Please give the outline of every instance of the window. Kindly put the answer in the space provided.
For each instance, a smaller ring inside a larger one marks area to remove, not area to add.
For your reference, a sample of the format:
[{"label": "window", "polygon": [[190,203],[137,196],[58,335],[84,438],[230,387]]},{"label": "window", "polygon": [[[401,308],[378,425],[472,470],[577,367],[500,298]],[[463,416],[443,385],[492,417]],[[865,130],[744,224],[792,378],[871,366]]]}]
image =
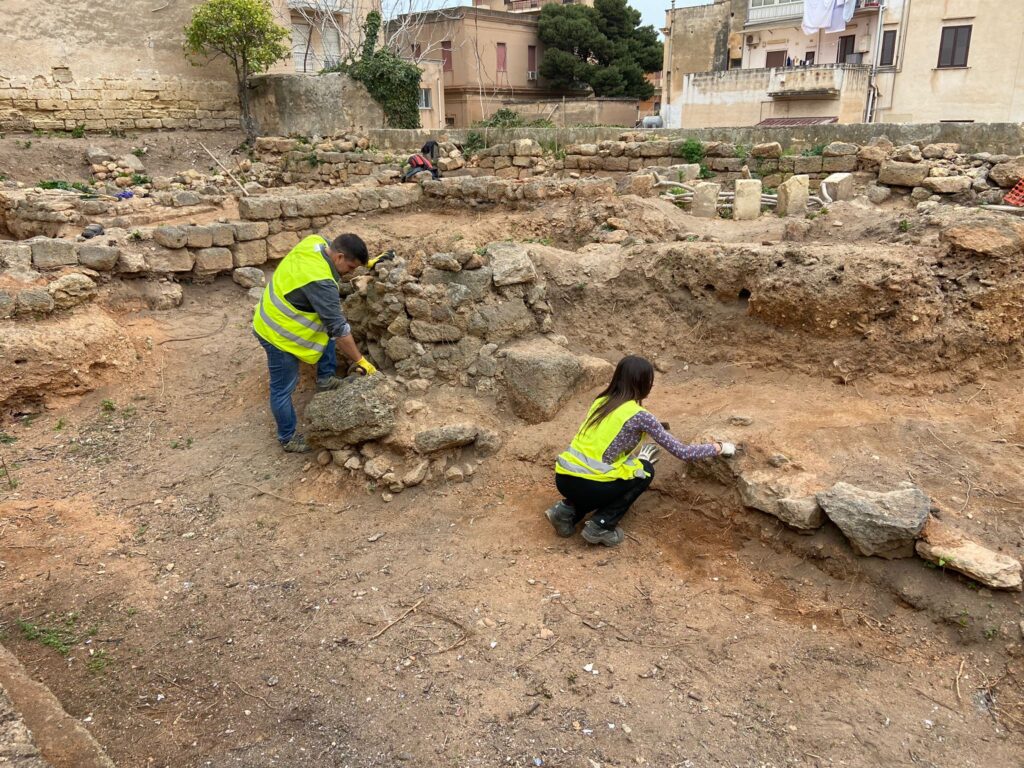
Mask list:
[{"label": "window", "polygon": [[895,51],[897,35],[896,30],[888,30],[883,32],[881,52],[879,63],[880,66],[893,66],[895,62]]},{"label": "window", "polygon": [[421,88],[420,91],[418,105],[419,109],[432,109],[432,92],[430,88]]},{"label": "window", "polygon": [[311,26],[303,23],[293,23],[291,36],[293,61],[295,71],[300,73],[308,71],[315,71],[315,57],[309,49],[309,44],[311,32]]},{"label": "window", "polygon": [[943,28],[941,37],[938,68],[967,67],[972,28],[971,24],[962,26],[950,27]]},{"label": "window", "polygon": [[443,71],[448,72],[453,71],[452,45],[451,41],[442,41],[441,43],[442,65]]},{"label": "window", "polygon": [[341,51],[339,30],[334,27],[323,29],[321,34],[324,53],[324,66],[328,67],[338,64],[341,58]]},{"label": "window", "polygon": [[786,50],[780,51],[771,51],[767,53],[766,63],[766,67],[771,68],[780,67],[784,67],[786,63]]},{"label": "window", "polygon": [[729,69],[738,69],[742,68],[742,58],[734,58],[729,60]]},{"label": "window", "polygon": [[528,72],[537,72],[537,49],[535,45],[528,45]]},{"label": "window", "polygon": [[497,72],[502,73],[507,72],[507,47],[505,43],[499,42],[497,45],[497,56],[496,60],[497,68],[496,66]]},{"label": "window", "polygon": [[847,59],[854,53],[855,43],[856,40],[855,35],[849,35],[847,36],[841,36],[838,41],[838,50],[837,63],[847,63]]},{"label": "window", "polygon": [[419,60],[422,55],[422,51],[421,44],[415,42],[412,46],[412,58],[415,60]]},{"label": "window", "polygon": [[816,51],[806,51],[805,55],[803,60],[804,64],[809,66],[815,64]]}]

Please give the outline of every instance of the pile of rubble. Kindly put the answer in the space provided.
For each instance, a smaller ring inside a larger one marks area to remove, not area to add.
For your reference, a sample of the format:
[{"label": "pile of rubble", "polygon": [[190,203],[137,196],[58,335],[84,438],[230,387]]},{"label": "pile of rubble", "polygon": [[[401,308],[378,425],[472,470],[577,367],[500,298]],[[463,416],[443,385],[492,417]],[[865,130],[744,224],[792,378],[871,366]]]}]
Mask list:
[{"label": "pile of rubble", "polygon": [[133,186],[133,178],[137,178],[145,174],[145,166],[141,159],[141,151],[137,154],[127,154],[116,158],[110,153],[100,147],[92,146],[86,150],[86,158],[95,181],[111,181],[119,187],[126,187]]},{"label": "pile of rubble", "polygon": [[439,425],[431,419],[428,406],[416,399],[443,383],[446,392],[457,386],[505,400],[515,415],[531,423],[550,420],[573,395],[606,379],[612,368],[606,361],[570,353],[565,338],[551,334],[551,308],[546,299],[546,287],[524,245],[494,242],[483,249],[397,258],[344,285],[344,311],[356,335],[365,342],[369,355],[388,376],[349,380],[338,390],[316,394],[306,411],[312,442],[332,452],[321,459],[367,475],[390,494],[435,478],[458,483],[474,474],[475,464],[501,447],[496,429],[463,420]]}]

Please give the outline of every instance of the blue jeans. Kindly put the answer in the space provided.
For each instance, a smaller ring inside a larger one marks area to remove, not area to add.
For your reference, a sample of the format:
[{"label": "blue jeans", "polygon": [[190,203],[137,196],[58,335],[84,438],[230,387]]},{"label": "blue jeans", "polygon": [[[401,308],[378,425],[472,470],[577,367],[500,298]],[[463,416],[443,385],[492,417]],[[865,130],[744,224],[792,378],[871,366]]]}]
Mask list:
[{"label": "blue jeans", "polygon": [[[290,353],[281,350],[257,336],[267,355],[269,373],[270,407],[277,425],[277,437],[282,444],[286,443],[295,435],[297,419],[291,396],[298,384],[300,359]],[[335,340],[331,339],[316,366],[317,381],[322,381],[334,375],[337,369],[337,362]]]}]

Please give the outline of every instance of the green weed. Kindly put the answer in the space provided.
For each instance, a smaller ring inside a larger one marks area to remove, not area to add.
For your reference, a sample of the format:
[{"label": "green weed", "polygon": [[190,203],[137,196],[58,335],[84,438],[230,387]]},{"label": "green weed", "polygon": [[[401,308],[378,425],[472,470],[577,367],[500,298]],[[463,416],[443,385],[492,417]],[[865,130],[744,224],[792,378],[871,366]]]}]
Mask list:
[{"label": "green weed", "polygon": [[96,633],[96,628],[92,627],[85,634],[79,634],[77,627],[78,617],[76,613],[68,613],[54,626],[50,627],[42,626],[23,620],[18,620],[17,624],[26,639],[32,641],[37,641],[65,656],[83,639]]},{"label": "green weed", "polygon": [[905,233],[909,231],[910,227],[909,221],[905,219],[901,219],[898,224],[898,228],[901,233]]},{"label": "green weed", "polygon": [[59,431],[63,430],[66,425],[66,422],[64,418],[59,418],[54,427],[54,431]]},{"label": "green weed", "polygon": [[84,124],[76,124],[74,128],[70,132],[70,136],[76,139],[85,138],[85,128]]},{"label": "green weed", "polygon": [[107,399],[103,399],[100,405],[102,411],[107,413],[111,413],[116,411],[117,407],[113,400]]},{"label": "green weed", "polygon": [[110,661],[110,657],[105,650],[96,650],[90,649],[90,656],[86,663],[87,669],[92,673],[97,674],[103,672]]},{"label": "green weed", "polygon": [[7,434],[6,432],[0,431],[0,445],[6,445],[13,444],[18,438],[14,436]]},{"label": "green weed", "polygon": [[131,183],[136,186],[146,185],[151,183],[151,179],[147,176],[139,173],[134,173],[131,178]]}]

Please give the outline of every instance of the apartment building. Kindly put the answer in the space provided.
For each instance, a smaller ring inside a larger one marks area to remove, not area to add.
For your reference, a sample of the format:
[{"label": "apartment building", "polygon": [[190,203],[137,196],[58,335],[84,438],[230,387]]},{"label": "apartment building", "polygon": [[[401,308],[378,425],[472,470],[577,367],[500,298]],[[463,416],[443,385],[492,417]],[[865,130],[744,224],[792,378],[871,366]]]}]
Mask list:
[{"label": "apartment building", "polygon": [[1024,13],[1009,11],[1004,0],[858,0],[854,16],[842,32],[807,35],[801,30],[804,0],[716,0],[703,6],[667,10],[662,115],[668,127],[694,127],[873,122],[1019,121],[1024,117]]},{"label": "apartment building", "polygon": [[403,25],[404,40],[398,48],[408,51],[413,61],[437,59],[441,64],[446,126],[465,127],[489,116],[512,100],[539,100],[560,96],[561,92],[547,89],[539,79],[539,63],[543,54],[543,45],[538,38],[538,13],[502,11],[479,6],[448,8],[399,18],[396,23]]}]

